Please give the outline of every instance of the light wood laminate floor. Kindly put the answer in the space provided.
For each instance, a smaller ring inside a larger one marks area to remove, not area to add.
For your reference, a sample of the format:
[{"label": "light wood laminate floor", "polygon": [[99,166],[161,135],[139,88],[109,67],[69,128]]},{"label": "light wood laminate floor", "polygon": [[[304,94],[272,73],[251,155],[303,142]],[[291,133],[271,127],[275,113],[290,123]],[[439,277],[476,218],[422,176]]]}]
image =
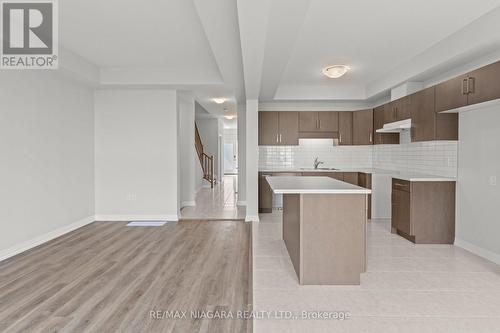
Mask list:
[{"label": "light wood laminate floor", "polygon": [[[246,310],[249,298],[250,269],[249,265],[250,225],[239,221],[187,221],[167,225],[163,227],[127,227],[121,222],[95,222],[34,249],[0,263],[0,332],[238,332],[245,332],[250,322],[243,320],[190,319],[190,311],[231,311]],[[188,311],[186,319],[151,319],[151,311],[178,311]]]}]

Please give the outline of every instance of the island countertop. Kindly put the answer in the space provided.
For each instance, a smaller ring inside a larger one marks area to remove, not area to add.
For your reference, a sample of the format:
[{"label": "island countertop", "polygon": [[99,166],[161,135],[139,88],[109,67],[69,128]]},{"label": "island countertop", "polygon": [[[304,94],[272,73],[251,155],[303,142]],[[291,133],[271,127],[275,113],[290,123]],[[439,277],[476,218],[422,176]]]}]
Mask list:
[{"label": "island countertop", "polygon": [[268,176],[266,178],[272,190],[276,194],[371,194],[371,190],[354,185],[328,177],[304,176],[286,176],[278,177]]}]

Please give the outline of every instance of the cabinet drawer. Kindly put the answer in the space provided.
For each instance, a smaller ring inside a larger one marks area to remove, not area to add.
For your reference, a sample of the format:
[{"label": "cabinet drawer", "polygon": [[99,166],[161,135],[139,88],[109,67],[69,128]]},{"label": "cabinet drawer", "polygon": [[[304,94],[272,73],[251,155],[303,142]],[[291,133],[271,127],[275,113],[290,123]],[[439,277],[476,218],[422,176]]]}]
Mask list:
[{"label": "cabinet drawer", "polygon": [[392,189],[394,190],[398,190],[403,191],[410,192],[410,183],[409,181],[393,178],[392,181]]}]

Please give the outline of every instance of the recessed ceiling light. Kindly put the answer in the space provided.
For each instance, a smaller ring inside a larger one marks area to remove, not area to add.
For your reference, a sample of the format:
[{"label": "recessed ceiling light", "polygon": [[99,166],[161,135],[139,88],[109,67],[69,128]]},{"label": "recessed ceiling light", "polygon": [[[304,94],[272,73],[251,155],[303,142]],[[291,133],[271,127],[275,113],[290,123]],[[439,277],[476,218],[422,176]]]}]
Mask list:
[{"label": "recessed ceiling light", "polygon": [[227,100],[224,98],[213,98],[213,101],[218,104],[222,104]]},{"label": "recessed ceiling light", "polygon": [[326,76],[330,78],[339,78],[346,74],[349,69],[351,68],[345,65],[333,65],[335,66],[330,66],[323,69],[322,73]]},{"label": "recessed ceiling light", "polygon": [[225,119],[231,120],[237,117],[233,115],[227,115],[223,117],[227,118]]}]

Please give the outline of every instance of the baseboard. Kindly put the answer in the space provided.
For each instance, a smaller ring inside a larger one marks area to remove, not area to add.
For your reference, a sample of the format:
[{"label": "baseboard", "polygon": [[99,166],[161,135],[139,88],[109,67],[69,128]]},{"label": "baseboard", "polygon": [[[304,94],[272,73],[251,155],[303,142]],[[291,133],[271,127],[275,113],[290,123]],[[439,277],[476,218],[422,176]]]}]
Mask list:
[{"label": "baseboard", "polygon": [[47,242],[79,228],[91,223],[95,221],[94,216],[89,217],[85,218],[68,225],[62,227],[49,232],[29,240],[13,246],[7,249],[0,251],[0,261],[4,260],[11,257]]},{"label": "baseboard", "polygon": [[181,207],[181,208],[189,206],[196,206],[196,205],[195,201],[184,201],[180,203]]},{"label": "baseboard", "polygon": [[500,264],[500,255],[478,246],[458,238],[456,238],[454,244],[455,245],[466,250],[486,259],[491,261],[497,264]]},{"label": "baseboard", "polygon": [[95,218],[96,221],[110,222],[119,221],[124,221],[124,222],[137,220],[160,221],[164,220],[173,222],[178,221],[178,215],[96,215]]},{"label": "baseboard", "polygon": [[245,222],[259,222],[259,216],[257,215],[246,215]]},{"label": "baseboard", "polygon": [[246,201],[238,201],[237,204],[237,206],[246,206]]}]

